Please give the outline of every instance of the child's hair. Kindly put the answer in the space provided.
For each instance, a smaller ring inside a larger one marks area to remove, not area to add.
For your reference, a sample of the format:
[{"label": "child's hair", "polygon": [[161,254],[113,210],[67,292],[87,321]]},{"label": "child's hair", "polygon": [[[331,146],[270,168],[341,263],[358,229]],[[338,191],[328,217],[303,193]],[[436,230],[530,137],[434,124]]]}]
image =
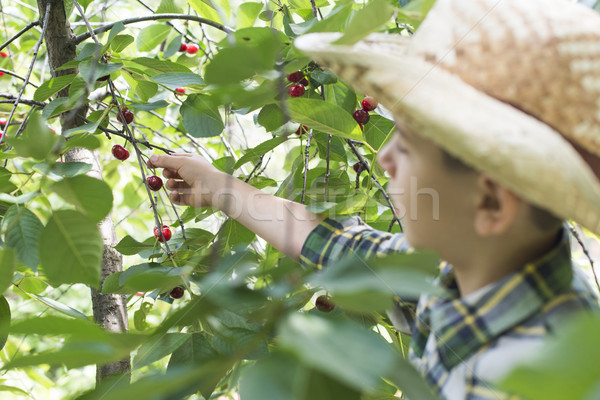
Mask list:
[{"label": "child's hair", "polygon": [[[530,204],[532,221],[535,227],[544,232],[555,230],[562,226],[563,222],[561,219],[555,216],[550,212],[536,206]],[[444,165],[454,172],[467,173],[476,173],[477,171],[454,156],[442,149]]]}]

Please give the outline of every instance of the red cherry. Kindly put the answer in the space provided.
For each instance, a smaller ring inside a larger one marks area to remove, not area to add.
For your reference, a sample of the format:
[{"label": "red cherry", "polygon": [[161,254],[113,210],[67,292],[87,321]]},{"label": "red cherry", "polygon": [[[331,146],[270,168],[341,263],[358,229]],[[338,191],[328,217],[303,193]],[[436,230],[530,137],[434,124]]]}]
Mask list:
[{"label": "red cherry", "polygon": [[299,70],[300,71],[297,71],[287,75],[287,80],[293,83],[297,83],[301,81],[304,77],[304,76],[303,72]]},{"label": "red cherry", "polygon": [[188,47],[185,43],[181,43],[180,45],[179,52],[183,52],[187,51]]},{"label": "red cherry", "polygon": [[309,82],[307,78],[303,78],[299,83],[301,85],[305,87],[309,85]]},{"label": "red cherry", "polygon": [[115,158],[122,161],[127,160],[130,154],[129,151],[122,146],[117,144],[112,147],[112,153]]},{"label": "red cherry", "polygon": [[303,95],[305,91],[305,90],[304,86],[300,85],[293,85],[288,88],[289,93],[291,97],[299,97]]},{"label": "red cherry", "polygon": [[[172,233],[170,229],[167,225],[163,225],[162,230],[162,234],[165,240],[165,241],[169,241],[172,236]],[[160,236],[160,235],[158,227],[154,227],[154,235],[156,239],[160,242],[163,242],[163,240]]]},{"label": "red cherry", "polygon": [[140,297],[143,297],[144,296],[144,292],[137,292],[136,295]]},{"label": "red cherry", "polygon": [[186,92],[185,88],[177,88],[175,89],[176,95],[179,94],[185,94]]},{"label": "red cherry", "polygon": [[0,71],[0,76],[4,76],[5,74],[5,73]]},{"label": "red cherry", "polygon": [[370,116],[368,112],[362,109],[358,110],[356,110],[353,115],[353,116],[356,121],[357,122],[362,125],[366,124],[369,120]]},{"label": "red cherry", "polygon": [[199,48],[197,45],[192,44],[188,44],[186,50],[188,54],[194,54],[198,52]]},{"label": "red cherry", "polygon": [[111,74],[107,74],[107,75],[102,76],[96,79],[98,80],[95,81],[99,82],[106,81],[109,79],[110,75]]},{"label": "red cherry", "polygon": [[376,109],[378,105],[378,102],[374,98],[370,96],[366,96],[362,101],[361,103],[363,110],[368,111],[372,111]]},{"label": "red cherry", "polygon": [[353,165],[353,167],[354,171],[358,174],[363,171],[367,169],[366,168],[361,162],[358,162]]},{"label": "red cherry", "polygon": [[3,58],[9,57],[8,56],[8,54],[6,52],[0,51],[0,57]]},{"label": "red cherry", "polygon": [[163,185],[162,179],[160,177],[156,176],[150,176],[146,178],[146,179],[149,189],[153,191],[157,191],[161,189]]},{"label": "red cherry", "polygon": [[184,296],[184,290],[182,287],[178,286],[174,288],[173,288],[171,292],[170,293],[170,297],[174,299],[178,299]]},{"label": "red cherry", "polygon": [[295,133],[296,135],[300,136],[305,133],[308,132],[308,128],[304,125],[300,125],[297,129]]},{"label": "red cherry", "polygon": [[324,295],[321,295],[316,299],[315,304],[316,309],[322,312],[330,312],[334,309],[335,305],[328,296]]},{"label": "red cherry", "polygon": [[121,108],[121,113],[118,112],[117,115],[117,119],[122,125],[123,123],[123,122],[121,118],[121,114],[122,113],[125,120],[126,124],[130,124],[133,120],[134,118],[134,114],[124,106]]},{"label": "red cherry", "polygon": [[7,123],[7,119],[5,118],[0,118],[0,126],[4,127]]}]

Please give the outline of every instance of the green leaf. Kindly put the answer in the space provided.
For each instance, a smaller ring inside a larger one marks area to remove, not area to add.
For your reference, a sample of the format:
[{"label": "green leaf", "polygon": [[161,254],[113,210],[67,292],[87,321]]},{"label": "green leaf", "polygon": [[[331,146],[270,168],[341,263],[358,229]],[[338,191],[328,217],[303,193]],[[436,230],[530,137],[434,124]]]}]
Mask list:
[{"label": "green leaf", "polygon": [[191,273],[191,267],[187,266],[177,268],[173,267],[161,266],[155,263],[145,263],[130,267],[121,274],[119,278],[119,284],[121,288],[127,289],[131,292],[135,292],[140,291],[144,292],[156,289],[169,289],[181,284],[183,278]]},{"label": "green leaf", "polygon": [[14,386],[0,385],[0,392],[8,392],[14,395],[20,396],[29,397],[29,394],[23,390]]},{"label": "green leaf", "polygon": [[3,348],[7,341],[10,327],[11,315],[10,307],[5,297],[0,295],[0,350]]},{"label": "green leaf", "polygon": [[197,137],[211,137],[219,135],[224,130],[224,125],[216,102],[212,101],[211,97],[206,95],[197,94],[195,95],[190,95],[183,104],[180,109],[183,125],[190,135]]},{"label": "green leaf", "polygon": [[79,66],[79,72],[80,76],[84,78],[88,82],[94,82],[100,77],[108,75],[113,72],[120,70],[123,66],[123,64],[117,63],[99,63],[94,60],[87,60],[82,62]]},{"label": "green leaf", "polygon": [[181,64],[170,61],[144,57],[140,57],[134,59],[129,62],[125,62],[125,64],[136,64],[145,67],[151,75],[155,75],[159,73],[191,73],[192,71],[188,68]]},{"label": "green leaf", "polygon": [[68,141],[67,140],[63,147],[61,152],[65,153],[72,148],[79,148],[77,147],[85,148],[90,150],[94,150],[100,148],[101,144],[98,138],[94,135],[89,132],[83,132],[85,133],[76,134],[72,135]]},{"label": "green leaf", "polygon": [[182,366],[188,366],[201,365],[206,361],[215,357],[217,353],[211,344],[208,334],[201,332],[197,332],[191,334],[181,346],[173,352],[168,365],[167,370]]},{"label": "green leaf", "polygon": [[137,352],[133,360],[133,370],[138,369],[151,364],[169,355],[175,351],[187,341],[191,338],[192,334],[188,333],[167,333],[167,334],[155,336],[140,347]]},{"label": "green leaf", "polygon": [[257,122],[266,129],[267,132],[272,132],[282,126],[285,122],[285,118],[282,111],[278,105],[274,104],[268,104],[262,108],[257,117]]},{"label": "green leaf", "polygon": [[158,14],[164,14],[162,13],[169,14],[178,14],[182,13],[182,12],[181,8],[177,7],[175,4],[174,0],[161,0],[161,2],[158,8],[155,12]]},{"label": "green leaf", "polygon": [[395,295],[401,298],[416,299],[422,294],[430,294],[443,297],[443,291],[431,282],[439,263],[437,256],[431,253],[393,254],[387,257],[363,260],[351,255],[324,270],[312,275],[309,280],[313,285],[327,289],[336,303],[343,307],[358,311],[383,311],[392,305],[392,299]]},{"label": "green leaf", "polygon": [[2,248],[0,251],[0,294],[4,292],[4,291],[11,286],[16,265],[15,255],[12,249],[8,248]]},{"label": "green leaf", "polygon": [[130,45],[130,44],[134,42],[134,37],[130,35],[117,35],[113,40],[110,45],[111,49],[115,52],[120,52]]},{"label": "green leaf", "polygon": [[178,53],[182,42],[182,35],[178,35],[169,42],[163,53],[163,57],[165,58],[169,58]]},{"label": "green leaf", "polygon": [[78,176],[67,178],[53,184],[50,188],[66,201],[76,206],[77,210],[86,215],[96,222],[100,221],[109,213],[112,208],[113,200],[112,192],[109,186],[101,180],[84,175],[78,175]]},{"label": "green leaf", "polygon": [[198,74],[192,73],[166,73],[153,76],[152,79],[157,82],[168,87],[168,88],[173,89],[180,87],[194,85],[204,85],[204,81]]},{"label": "green leaf", "polygon": [[48,307],[53,309],[63,314],[71,317],[89,321],[88,317],[80,311],[69,306],[47,297],[42,296],[26,291],[26,294],[33,299]]},{"label": "green leaf", "polygon": [[289,400],[329,400],[333,399],[356,400],[361,399],[361,394],[327,375],[301,365],[290,357],[279,353],[275,353],[253,365],[247,367],[241,378],[240,387],[241,398],[245,400],[262,400],[266,399]]},{"label": "green leaf", "polygon": [[60,138],[59,136],[52,133],[46,122],[42,117],[40,112],[36,111],[31,114],[24,132],[20,137],[10,137],[5,140],[14,147],[18,155],[22,157],[38,159],[43,160],[54,148]]},{"label": "green leaf", "polygon": [[95,222],[85,215],[75,211],[56,211],[52,216],[46,227],[42,230],[39,243],[40,259],[49,281],[54,285],[66,283],[84,283],[98,289],[100,278],[100,268],[103,251],[103,242]]},{"label": "green leaf", "polygon": [[254,148],[246,150],[245,154],[235,163],[234,169],[238,169],[243,165],[248,162],[257,162],[260,156],[261,156],[272,150],[276,147],[287,140],[282,136],[277,136],[260,144]]},{"label": "green leaf", "polygon": [[255,49],[247,47],[237,47],[233,48],[227,48],[221,49],[207,65],[205,71],[205,78],[207,83],[214,84],[225,84],[236,83],[252,77],[259,71],[263,69],[263,61]]},{"label": "green leaf", "polygon": [[75,74],[69,74],[50,79],[51,80],[45,81],[45,82],[37,88],[34,94],[34,100],[39,101],[45,101],[56,93],[70,84],[77,75]]},{"label": "green leaf", "polygon": [[263,3],[249,2],[244,2],[238,6],[237,19],[236,25],[237,29],[251,27],[254,23],[263,7]]},{"label": "green leaf", "polygon": [[84,11],[88,8],[86,7],[94,1],[95,0],[78,0],[78,3],[83,7]]},{"label": "green leaf", "polygon": [[394,122],[388,119],[378,115],[371,115],[369,122],[364,127],[364,133],[366,141],[375,149],[379,150],[387,140],[396,130]]},{"label": "green leaf", "polygon": [[296,121],[307,126],[307,127],[337,136],[358,140],[362,140],[362,134],[359,126],[354,119],[351,114],[339,106],[317,99],[293,98],[288,101],[288,105],[292,118]]},{"label": "green leaf", "polygon": [[67,369],[78,368],[88,365],[95,364],[101,365],[120,360],[125,355],[123,350],[117,352],[117,348],[108,343],[90,341],[90,342],[79,341],[77,342],[66,342],[62,349],[42,352],[32,355],[22,356],[12,360],[3,367],[7,369],[20,368],[27,366],[46,364],[54,366],[58,366],[65,365]]},{"label": "green leaf", "polygon": [[548,336],[548,340],[543,347],[538,347],[536,352],[527,357],[522,357],[522,361],[517,365],[499,382],[500,387],[525,398],[533,400],[594,399],[599,387],[598,370],[597,361],[600,357],[600,348],[597,343],[600,332],[600,315],[581,313],[570,319],[566,319],[552,329],[553,334]]},{"label": "green leaf", "polygon": [[330,85],[325,86],[326,101],[331,103],[336,104],[351,114],[356,110],[357,104],[357,100],[355,92],[347,85],[339,80],[337,83]]},{"label": "green leaf", "polygon": [[140,253],[141,251],[149,249],[154,247],[154,245],[146,243],[141,243],[137,241],[128,235],[123,238],[115,247],[117,251],[124,255],[134,255]]},{"label": "green leaf", "polygon": [[42,116],[44,119],[48,119],[53,116],[57,115],[70,109],[69,104],[69,97],[60,97],[53,100],[45,106],[42,112]]},{"label": "green leaf", "polygon": [[330,320],[313,315],[301,314],[291,314],[279,327],[279,342],[282,348],[286,349],[296,356],[303,364],[330,375],[351,387],[363,391],[371,391],[377,387],[382,376],[387,375],[402,361],[399,354],[379,335],[347,320]]},{"label": "green leaf", "polygon": [[122,76],[139,97],[142,101],[146,102],[157,93],[158,89],[158,85],[156,83],[144,79],[136,78],[128,73],[124,73]]},{"label": "green leaf", "polygon": [[8,193],[12,192],[17,189],[16,185],[13,184],[10,180],[12,176],[12,173],[7,169],[3,167],[0,167],[0,192],[3,193]]},{"label": "green leaf", "polygon": [[138,33],[136,44],[139,51],[148,51],[152,50],[162,42],[167,37],[171,30],[171,27],[165,24],[159,23],[145,27]]},{"label": "green leaf", "polygon": [[6,212],[3,222],[3,227],[5,230],[5,241],[7,246],[15,250],[19,260],[30,268],[35,271],[39,264],[39,257],[37,248],[40,234],[43,228],[43,224],[34,213],[22,206],[13,205]]},{"label": "green leaf", "polygon": [[84,174],[90,171],[93,165],[82,162],[59,162],[55,163],[43,162],[33,166],[33,169],[36,170],[50,179],[58,181],[66,177],[71,177]]},{"label": "green leaf", "polygon": [[388,0],[372,0],[361,9],[353,15],[345,31],[344,35],[334,42],[334,44],[345,45],[352,45],[365,37],[370,33],[376,30],[386,23],[390,21],[395,10]]},{"label": "green leaf", "polygon": [[153,101],[155,102],[145,103],[138,103],[134,102],[128,107],[130,108],[138,110],[149,111],[164,108],[166,107],[170,104],[164,100]]},{"label": "green leaf", "polygon": [[309,29],[304,33],[321,32],[342,32],[344,31],[352,11],[353,2],[344,2],[335,6],[327,16],[309,27]]},{"label": "green leaf", "polygon": [[79,318],[65,318],[61,316],[56,316],[46,315],[14,321],[11,327],[11,333],[25,335],[32,334],[48,336],[70,336],[71,338],[88,339],[93,340],[106,338],[109,334],[90,320]]},{"label": "green leaf", "polygon": [[188,4],[201,16],[210,20],[223,24],[224,24],[228,21],[222,19],[222,15],[212,6],[210,1],[200,0],[187,0]]},{"label": "green leaf", "polygon": [[311,71],[310,77],[318,83],[322,85],[334,84],[338,81],[336,76],[329,70],[325,70],[315,69],[312,73]]}]

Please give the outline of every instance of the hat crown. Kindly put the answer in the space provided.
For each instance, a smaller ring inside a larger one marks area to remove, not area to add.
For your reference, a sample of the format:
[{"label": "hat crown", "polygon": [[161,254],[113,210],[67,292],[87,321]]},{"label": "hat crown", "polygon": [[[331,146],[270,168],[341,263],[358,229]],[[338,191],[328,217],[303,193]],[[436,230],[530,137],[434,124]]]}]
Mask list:
[{"label": "hat crown", "polygon": [[495,0],[438,0],[411,41],[409,51],[459,76],[463,81],[493,97],[510,104],[537,118],[560,132],[566,137],[592,153],[600,156],[600,16],[588,8],[562,0],[499,1]]}]

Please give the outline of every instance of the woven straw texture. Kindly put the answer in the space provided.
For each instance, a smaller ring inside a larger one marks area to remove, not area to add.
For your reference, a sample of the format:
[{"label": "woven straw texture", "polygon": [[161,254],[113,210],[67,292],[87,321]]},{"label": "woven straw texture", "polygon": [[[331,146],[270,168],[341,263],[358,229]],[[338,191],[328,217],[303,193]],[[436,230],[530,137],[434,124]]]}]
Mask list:
[{"label": "woven straw texture", "polygon": [[[323,65],[329,66],[338,76],[359,91],[374,96],[398,118],[451,153],[496,180],[528,201],[551,211],[561,218],[574,220],[600,235],[600,183],[588,164],[561,134],[596,154],[600,154],[600,82],[593,88],[588,83],[593,79],[600,81],[600,39],[596,39],[595,46],[581,45],[581,37],[599,37],[600,17],[583,7],[560,0],[438,0],[413,39],[387,35],[372,35],[353,46],[332,45],[338,34],[311,34],[296,39],[296,46]],[[576,67],[583,58],[596,67]]]}]

